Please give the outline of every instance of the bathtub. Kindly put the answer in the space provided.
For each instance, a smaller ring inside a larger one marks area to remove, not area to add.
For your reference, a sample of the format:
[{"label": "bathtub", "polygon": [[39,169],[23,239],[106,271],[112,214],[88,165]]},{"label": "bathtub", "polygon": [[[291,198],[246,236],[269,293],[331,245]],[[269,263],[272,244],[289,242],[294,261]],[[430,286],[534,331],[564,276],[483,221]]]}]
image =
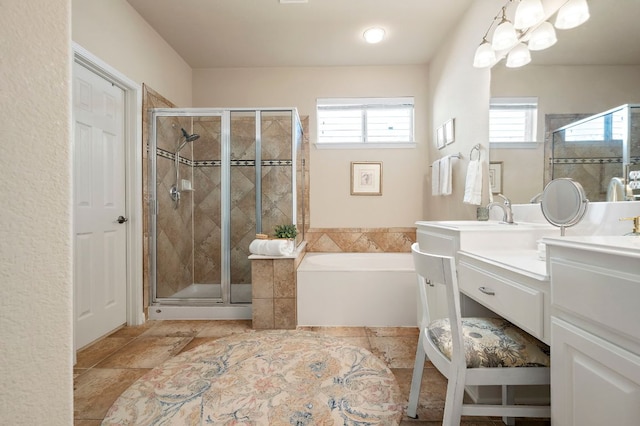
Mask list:
[{"label": "bathtub", "polygon": [[416,278],[411,253],[306,253],[297,270],[297,317],[299,326],[328,326],[415,327],[417,323],[417,293]]}]

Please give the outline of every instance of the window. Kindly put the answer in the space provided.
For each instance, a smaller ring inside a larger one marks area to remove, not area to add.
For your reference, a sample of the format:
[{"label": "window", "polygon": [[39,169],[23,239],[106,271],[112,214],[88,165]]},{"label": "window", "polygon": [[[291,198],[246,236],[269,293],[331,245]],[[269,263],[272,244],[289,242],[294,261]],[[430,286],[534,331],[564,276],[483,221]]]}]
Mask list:
[{"label": "window", "polygon": [[323,98],[317,100],[317,118],[318,126],[317,146],[328,147],[371,147],[375,148],[386,147],[414,147],[414,97],[403,97],[401,98]]},{"label": "window", "polygon": [[517,144],[518,147],[528,143],[536,142],[537,112],[537,98],[492,98],[490,102],[489,129],[490,144],[505,144],[499,146],[504,147],[510,144]]}]

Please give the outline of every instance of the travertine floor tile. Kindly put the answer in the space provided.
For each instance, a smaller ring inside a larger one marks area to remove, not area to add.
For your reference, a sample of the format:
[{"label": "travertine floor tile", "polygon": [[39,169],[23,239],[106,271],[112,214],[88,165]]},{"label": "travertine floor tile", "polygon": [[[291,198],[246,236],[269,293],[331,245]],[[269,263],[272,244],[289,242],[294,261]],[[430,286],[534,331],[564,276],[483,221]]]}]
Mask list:
[{"label": "travertine floor tile", "polygon": [[76,379],[74,385],[74,418],[79,419],[103,419],[106,413],[115,400],[133,383],[139,378],[149,371],[148,369],[99,369],[95,368],[88,371]]},{"label": "travertine floor tile", "polygon": [[128,343],[134,339],[130,337],[106,337],[83,349],[77,353],[77,362],[74,368],[89,368],[93,366],[118,350],[124,347]]},{"label": "travertine floor tile", "polygon": [[96,366],[98,368],[152,368],[157,366],[179,353],[181,349],[189,343],[192,337],[153,337],[139,337],[116,353],[107,358]]},{"label": "travertine floor tile", "polygon": [[194,337],[204,328],[210,325],[211,321],[199,320],[165,320],[163,321],[159,321],[154,326],[143,332],[140,336],[143,337],[155,336],[172,337]]},{"label": "travertine floor tile", "polygon": [[114,332],[107,337],[137,337],[149,329],[155,326],[160,321],[151,320],[147,320],[143,325],[137,326],[125,326]]},{"label": "travertine floor tile", "polygon": [[180,350],[179,353],[182,353],[195,348],[201,345],[201,344],[214,341],[219,339],[216,337],[197,337],[192,339],[189,343]]}]

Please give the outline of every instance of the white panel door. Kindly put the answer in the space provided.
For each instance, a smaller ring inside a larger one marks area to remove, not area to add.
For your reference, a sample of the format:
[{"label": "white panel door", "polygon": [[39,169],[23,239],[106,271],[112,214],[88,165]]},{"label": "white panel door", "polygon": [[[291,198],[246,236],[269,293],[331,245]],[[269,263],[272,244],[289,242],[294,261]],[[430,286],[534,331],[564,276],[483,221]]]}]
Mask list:
[{"label": "white panel door", "polygon": [[74,266],[75,348],[80,348],[113,330],[126,322],[126,226],[126,222],[120,223],[125,217],[125,158],[124,135],[124,95],[123,90],[78,64],[74,62],[73,75],[74,153]]}]

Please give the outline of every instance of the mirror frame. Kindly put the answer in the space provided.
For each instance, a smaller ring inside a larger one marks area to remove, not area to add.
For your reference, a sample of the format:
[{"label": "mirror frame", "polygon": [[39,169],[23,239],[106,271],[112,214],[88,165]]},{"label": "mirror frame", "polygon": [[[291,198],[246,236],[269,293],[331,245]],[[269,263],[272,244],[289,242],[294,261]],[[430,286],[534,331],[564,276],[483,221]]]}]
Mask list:
[{"label": "mirror frame", "polygon": [[[584,216],[586,212],[589,200],[587,199],[582,185],[570,178],[559,178],[553,180],[546,185],[541,197],[540,205],[543,215],[548,222],[553,225],[561,228],[561,235],[565,236],[565,228],[573,226],[580,222]],[[553,203],[555,199],[559,199],[563,202],[573,200],[577,200],[576,204],[568,207],[569,212],[564,217],[557,212],[558,203]],[[549,198],[554,195],[554,200]],[[568,182],[570,186],[566,186]]]}]

